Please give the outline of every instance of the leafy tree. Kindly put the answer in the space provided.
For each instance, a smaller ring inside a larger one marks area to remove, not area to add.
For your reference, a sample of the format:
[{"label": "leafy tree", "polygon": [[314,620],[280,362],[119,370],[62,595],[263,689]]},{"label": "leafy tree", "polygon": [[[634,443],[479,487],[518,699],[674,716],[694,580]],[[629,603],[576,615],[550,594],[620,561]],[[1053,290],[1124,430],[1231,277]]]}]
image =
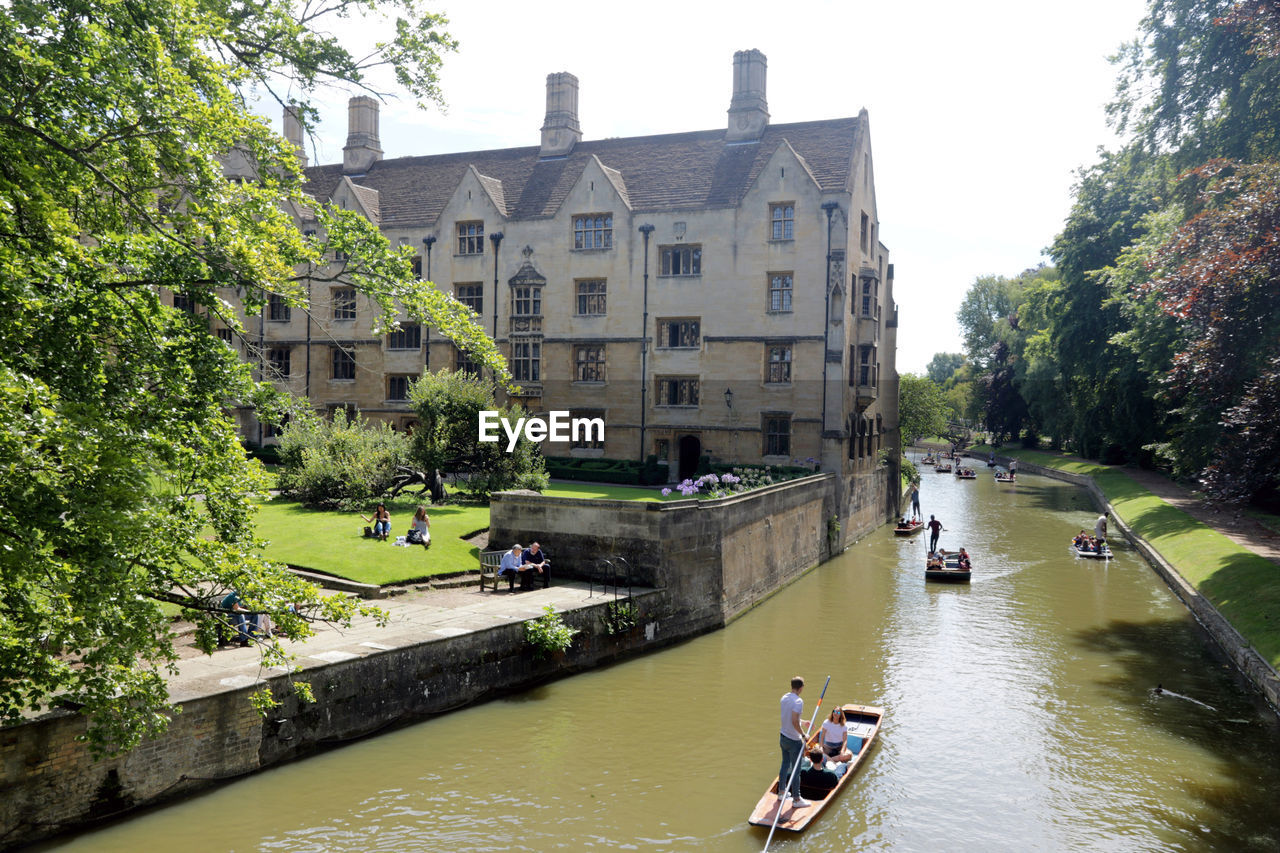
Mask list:
[{"label": "leafy tree", "polygon": [[308,412],[291,420],[279,439],[279,452],[282,468],[277,482],[281,493],[313,507],[332,508],[362,505],[385,494],[396,479],[398,466],[408,463],[409,440],[384,422],[369,423],[359,414],[349,420],[344,410],[338,409],[328,421]]},{"label": "leafy tree", "polygon": [[1190,173],[1185,180],[1197,187],[1195,214],[1182,225],[1154,259],[1161,274],[1142,289],[1156,298],[1161,309],[1178,321],[1186,333],[1165,380],[1183,421],[1174,439],[1177,458],[1189,469],[1211,465],[1211,482],[1216,490],[1231,497],[1251,496],[1280,472],[1280,457],[1264,454],[1274,443],[1275,410],[1268,410],[1280,364],[1280,249],[1280,163],[1248,165],[1216,161]]},{"label": "leafy tree", "polygon": [[517,404],[500,407],[496,404],[496,386],[494,382],[467,372],[438,371],[426,374],[410,386],[410,398],[420,418],[420,426],[413,432],[412,451],[414,460],[425,470],[463,478],[473,492],[486,496],[495,491],[512,488],[543,489],[548,482],[545,464],[537,445],[521,435],[509,453],[508,439],[501,426],[497,430],[498,442],[479,441],[480,412],[490,410],[513,425],[529,414]]},{"label": "leafy tree", "polygon": [[[413,276],[406,252],[394,251],[367,220],[307,199],[292,147],[245,108],[248,90],[277,97],[285,86],[304,117],[315,117],[305,94],[321,83],[361,86],[369,69],[384,64],[417,99],[437,100],[437,64],[453,45],[438,16],[422,13],[417,0],[391,0],[376,7],[400,14],[391,37],[364,59],[355,58],[332,36],[337,20],[376,8],[370,0],[339,0],[321,7],[222,0],[11,0],[0,12],[0,286],[0,540],[0,721],[17,721],[27,709],[65,700],[90,715],[89,737],[97,748],[116,752],[165,727],[169,710],[164,674],[177,657],[162,602],[178,603],[195,622],[202,647],[212,649],[221,592],[235,587],[250,608],[269,612],[288,637],[306,636],[311,618],[347,620],[356,608],[343,596],[318,600],[315,588],[264,562],[252,533],[253,495],[263,491],[261,468],[245,460],[226,402],[266,403],[268,396],[230,348],[210,332],[211,321],[244,336],[231,305],[238,300],[255,312],[274,294],[305,310],[306,281],[334,248],[350,252],[340,276],[372,299],[388,322],[397,308],[439,328],[484,363],[503,371],[498,352],[455,301]],[[231,153],[255,167],[257,180],[226,181],[222,162]],[[306,206],[322,225],[318,235],[299,234],[292,215]],[[285,609],[302,602],[302,618]],[[285,661],[278,648],[267,661]]]},{"label": "leafy tree", "polygon": [[901,436],[909,443],[926,436],[941,435],[947,428],[947,408],[938,385],[930,378],[907,373],[899,377],[899,425]]},{"label": "leafy tree", "polygon": [[964,355],[959,353],[936,353],[926,367],[926,375],[939,386],[944,386],[966,361]]}]

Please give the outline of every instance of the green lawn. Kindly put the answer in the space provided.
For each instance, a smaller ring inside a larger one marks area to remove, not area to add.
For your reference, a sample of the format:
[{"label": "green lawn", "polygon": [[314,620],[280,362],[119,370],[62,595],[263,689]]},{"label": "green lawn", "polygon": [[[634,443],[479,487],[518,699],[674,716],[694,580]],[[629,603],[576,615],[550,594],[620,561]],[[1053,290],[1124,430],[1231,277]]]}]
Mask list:
[{"label": "green lawn", "polygon": [[1280,667],[1280,567],[1262,557],[1247,550],[1158,497],[1126,475],[1123,468],[1103,465],[1077,457],[1020,449],[1004,449],[996,452],[1037,465],[1092,477],[1114,507],[1117,515],[1171,564],[1177,572],[1211,602],[1272,666]]},{"label": "green lawn", "polygon": [[[489,527],[489,506],[477,504],[456,504],[428,507],[432,544],[428,550],[421,546],[399,547],[393,546],[394,538],[405,534],[419,501],[415,498],[403,498],[388,503],[392,528],[392,536],[386,542],[363,538],[363,529],[367,524],[359,514],[307,509],[298,503],[276,499],[263,505],[258,516],[258,533],[270,543],[264,553],[267,558],[297,567],[331,574],[359,582],[379,585],[404,582],[436,575],[477,569],[477,549],[461,539]],[[364,513],[371,516],[372,506]]]},{"label": "green lawn", "polygon": [[573,482],[569,481],[555,481],[541,493],[547,497],[565,497],[604,500],[622,500],[657,501],[683,499],[679,492],[674,492],[670,497],[664,497],[660,489],[618,485],[605,485]]}]

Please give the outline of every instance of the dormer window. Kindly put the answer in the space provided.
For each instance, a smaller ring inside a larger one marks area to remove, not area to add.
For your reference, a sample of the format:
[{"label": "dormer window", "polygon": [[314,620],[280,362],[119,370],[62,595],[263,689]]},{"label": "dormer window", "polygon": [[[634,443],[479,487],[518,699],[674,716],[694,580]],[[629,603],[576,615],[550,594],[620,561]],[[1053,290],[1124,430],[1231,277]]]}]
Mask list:
[{"label": "dormer window", "polygon": [[778,203],[770,205],[771,235],[771,240],[794,240],[794,203]]},{"label": "dormer window", "polygon": [[574,249],[612,249],[612,215],[607,213],[577,215],[573,217],[574,241]]},{"label": "dormer window", "polygon": [[457,222],[458,246],[457,254],[462,255],[479,255],[484,253],[484,227],[483,222]]}]

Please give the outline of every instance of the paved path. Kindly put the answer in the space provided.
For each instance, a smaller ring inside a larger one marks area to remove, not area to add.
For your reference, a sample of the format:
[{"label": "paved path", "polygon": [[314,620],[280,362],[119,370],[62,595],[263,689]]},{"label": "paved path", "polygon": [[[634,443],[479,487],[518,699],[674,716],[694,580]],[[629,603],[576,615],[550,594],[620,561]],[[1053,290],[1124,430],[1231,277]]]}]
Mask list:
[{"label": "paved path", "polygon": [[1186,512],[1194,518],[1219,532],[1239,545],[1280,565],[1280,535],[1254,519],[1245,515],[1240,507],[1212,502],[1199,493],[1187,489],[1157,473],[1140,469],[1127,467],[1120,470],[1132,479],[1172,505]]},{"label": "paved path", "polygon": [[[430,642],[504,624],[519,622],[541,615],[544,607],[552,603],[560,613],[604,602],[606,598],[597,584],[592,595],[587,583],[564,581],[545,589],[516,592],[484,590],[474,586],[445,590],[418,590],[401,596],[372,602],[390,614],[388,624],[381,628],[371,619],[358,619],[347,629],[317,624],[317,635],[303,642],[284,641],[284,648],[298,657],[297,663],[305,668],[362,657],[388,650]],[[212,656],[201,653],[187,637],[179,645],[178,675],[169,677],[171,701],[175,702],[249,686],[262,679],[281,674],[283,670],[262,668],[258,648],[233,646],[219,649]],[[649,591],[636,588],[634,594]]]}]

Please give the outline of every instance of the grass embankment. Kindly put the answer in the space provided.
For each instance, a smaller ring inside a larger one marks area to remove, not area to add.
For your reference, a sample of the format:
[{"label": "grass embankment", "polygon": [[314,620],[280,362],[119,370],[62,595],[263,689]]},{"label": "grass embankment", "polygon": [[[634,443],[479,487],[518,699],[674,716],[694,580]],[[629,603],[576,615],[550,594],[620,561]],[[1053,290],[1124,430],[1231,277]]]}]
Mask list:
[{"label": "grass embankment", "polygon": [[[428,550],[420,546],[394,547],[395,538],[406,534],[419,501],[415,496],[388,502],[392,533],[386,542],[363,537],[363,528],[368,525],[358,513],[308,509],[298,503],[277,498],[263,505],[258,515],[258,533],[270,542],[263,555],[268,559],[361,582],[380,585],[410,581],[437,575],[477,569],[477,548],[461,539],[489,527],[489,506],[480,504],[453,504],[428,507],[432,545]],[[372,504],[364,513],[372,516]]]},{"label": "grass embankment", "polygon": [[556,481],[541,492],[546,497],[564,497],[603,500],[663,501],[684,498],[677,492],[664,498],[660,489],[629,486]]},{"label": "grass embankment", "polygon": [[[1280,567],[1241,546],[1157,496],[1125,474],[1123,468],[1098,464],[1081,458],[1032,450],[1002,449],[995,452],[1044,467],[1092,477],[1125,524],[1163,556],[1183,578],[1208,599],[1237,630],[1273,667],[1280,668]],[[985,455],[991,449],[982,445],[972,450]]]}]

